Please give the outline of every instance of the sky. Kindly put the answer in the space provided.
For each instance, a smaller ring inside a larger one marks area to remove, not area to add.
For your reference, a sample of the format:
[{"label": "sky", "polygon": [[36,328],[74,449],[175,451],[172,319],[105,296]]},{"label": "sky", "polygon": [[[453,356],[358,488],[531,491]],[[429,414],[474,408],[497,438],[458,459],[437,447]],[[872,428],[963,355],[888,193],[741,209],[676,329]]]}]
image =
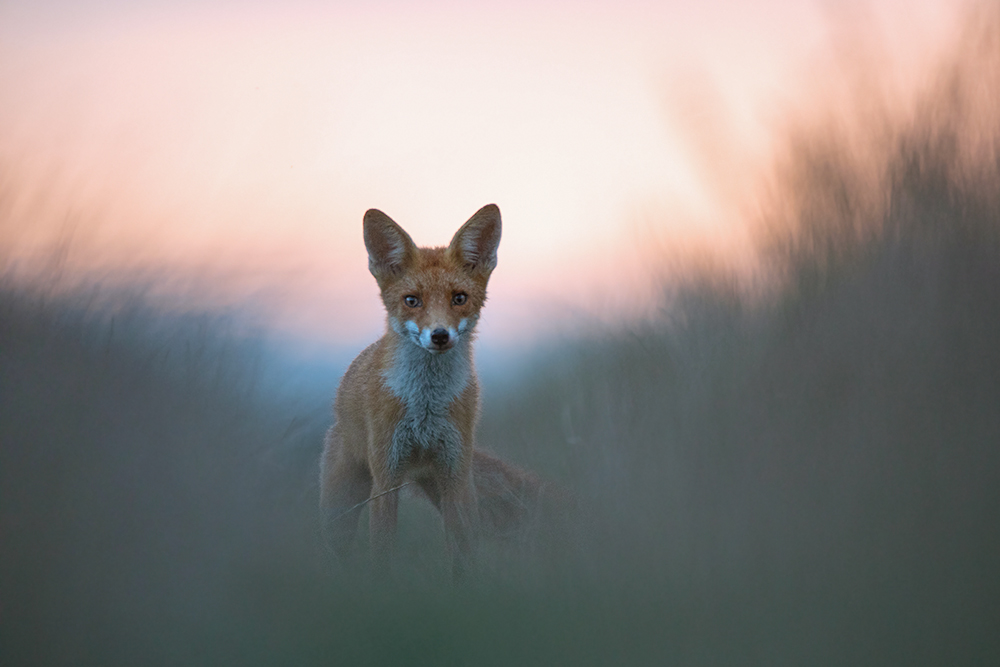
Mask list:
[{"label": "sky", "polygon": [[[865,48],[904,85],[916,85],[925,59],[944,43],[955,18],[954,4],[938,1],[847,3],[788,0],[464,2],[118,2],[5,0],[0,8],[0,260],[28,274],[52,273],[52,247],[60,248],[59,272],[124,280],[152,271],[158,289],[212,306],[256,304],[269,327],[312,344],[364,345],[385,326],[362,240],[361,219],[367,208],[380,208],[401,224],[420,245],[442,245],[482,204],[498,203],[505,224],[480,338],[488,345],[517,347],[525,329],[543,336],[585,318],[613,321],[633,317],[654,305],[657,281],[680,259],[708,250],[738,265],[752,256],[752,239],[744,219],[788,114],[816,112],[835,97],[836,60]],[[860,34],[878,34],[874,43],[854,39]]]}]

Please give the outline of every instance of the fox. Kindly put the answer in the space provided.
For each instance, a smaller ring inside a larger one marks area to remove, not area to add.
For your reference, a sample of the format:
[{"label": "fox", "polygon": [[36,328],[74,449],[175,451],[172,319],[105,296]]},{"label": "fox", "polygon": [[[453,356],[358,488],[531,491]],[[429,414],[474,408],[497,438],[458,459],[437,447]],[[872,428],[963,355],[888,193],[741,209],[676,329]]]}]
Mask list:
[{"label": "fox", "polygon": [[487,295],[487,284],[496,265],[501,232],[501,214],[495,203],[484,206],[459,228],[447,247],[418,247],[404,229],[379,209],[368,209],[362,222],[369,269],[378,285],[386,314],[386,332],[351,363],[339,384],[334,402],[334,423],[327,433],[320,465],[320,502],[327,542],[338,555],[346,558],[351,548],[364,504],[369,506],[369,532],[371,557],[378,571],[386,571],[394,549],[400,488],[413,484],[439,510],[455,576],[468,569],[482,516],[490,526],[516,526],[532,496],[542,491],[539,478],[475,447],[475,434],[480,412],[480,388],[473,360],[473,339]]}]

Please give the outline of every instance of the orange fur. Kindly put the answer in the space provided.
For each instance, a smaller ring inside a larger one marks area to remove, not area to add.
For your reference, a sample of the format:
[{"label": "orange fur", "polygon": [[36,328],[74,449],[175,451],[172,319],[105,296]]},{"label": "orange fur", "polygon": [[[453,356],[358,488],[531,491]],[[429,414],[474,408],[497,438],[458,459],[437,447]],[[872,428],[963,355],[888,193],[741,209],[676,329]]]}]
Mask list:
[{"label": "orange fur", "polygon": [[[474,436],[479,413],[479,387],[472,361],[471,346],[475,325],[486,298],[487,283],[495,264],[501,229],[500,212],[490,204],[475,214],[456,234],[447,248],[418,248],[402,228],[378,210],[367,211],[364,222],[370,269],[379,285],[389,324],[383,337],[358,355],[343,377],[334,403],[335,425],[329,430],[321,463],[321,503],[328,537],[337,553],[347,553],[356,531],[362,505],[369,499],[371,552],[377,564],[384,569],[392,551],[398,504],[398,486],[413,481],[441,512],[454,568],[460,572],[470,556],[479,517],[474,468],[480,471],[485,492],[519,476],[519,471],[486,454],[474,451]],[[495,497],[484,505],[493,518],[514,521],[516,505]],[[538,483],[534,478],[520,474],[525,484]]]}]

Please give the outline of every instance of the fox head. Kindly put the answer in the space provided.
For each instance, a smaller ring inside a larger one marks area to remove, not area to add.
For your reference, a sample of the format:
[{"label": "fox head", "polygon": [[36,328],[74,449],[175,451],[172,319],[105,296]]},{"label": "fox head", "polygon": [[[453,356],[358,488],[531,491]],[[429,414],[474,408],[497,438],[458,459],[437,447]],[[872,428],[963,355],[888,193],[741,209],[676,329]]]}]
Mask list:
[{"label": "fox head", "polygon": [[501,235],[501,220],[499,208],[491,203],[476,212],[456,233],[446,248],[418,248],[405,231],[384,213],[375,209],[368,210],[364,217],[364,238],[369,257],[369,268],[378,283],[392,329],[403,338],[434,354],[446,353],[464,338],[471,336],[485,301],[488,279],[497,262],[497,250]]}]

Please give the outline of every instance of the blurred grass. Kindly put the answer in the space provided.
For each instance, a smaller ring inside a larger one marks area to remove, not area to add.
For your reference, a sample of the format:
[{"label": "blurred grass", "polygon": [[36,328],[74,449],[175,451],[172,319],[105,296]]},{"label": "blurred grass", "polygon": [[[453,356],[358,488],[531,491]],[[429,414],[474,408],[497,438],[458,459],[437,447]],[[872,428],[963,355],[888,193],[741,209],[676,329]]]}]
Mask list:
[{"label": "blurred grass", "polygon": [[327,418],[316,411],[330,396],[275,397],[262,380],[269,354],[220,315],[166,315],[135,293],[79,288],[66,295],[0,278],[0,661],[4,664],[733,664],[737,665],[994,664],[1000,659],[1000,235],[1000,14],[985,10],[972,20],[962,46],[907,117],[863,117],[847,132],[842,119],[793,132],[758,225],[769,274],[755,293],[720,271],[666,287],[661,317],[567,341],[541,355],[537,372],[512,389],[486,392],[481,443],[558,481],[575,494],[579,507],[575,530],[548,545],[484,546],[486,567],[475,579],[455,586],[446,577],[439,523],[426,504],[404,502],[397,583],[373,582],[360,570],[337,570],[317,546],[316,462]]},{"label": "blurred grass", "polygon": [[[3,650],[6,664],[146,664],[154,647],[177,663],[191,639],[204,635],[203,622],[225,615],[231,588],[259,558],[267,563],[292,537],[301,542],[310,507],[298,518],[287,511],[303,492],[302,464],[311,466],[312,450],[303,458],[288,438],[321,437],[322,423],[298,426],[256,390],[260,347],[224,329],[233,323],[211,315],[170,316],[149,307],[136,295],[109,300],[104,289],[55,296],[2,282],[0,286],[0,492]],[[185,642],[177,634],[198,631]]]},{"label": "blurred grass", "polygon": [[[507,442],[515,456],[572,482],[590,525],[580,571],[609,587],[661,591],[690,623],[684,640],[665,651],[684,664],[993,664],[1000,654],[1000,392],[1000,83],[1000,15],[992,5],[974,15],[956,53],[906,116],[860,109],[857,118],[829,118],[793,131],[757,226],[767,272],[753,290],[721,272],[696,274],[665,291],[663,316],[640,325],[605,331],[554,353],[535,384],[489,409],[484,440]],[[664,627],[677,621],[661,608]]]}]

